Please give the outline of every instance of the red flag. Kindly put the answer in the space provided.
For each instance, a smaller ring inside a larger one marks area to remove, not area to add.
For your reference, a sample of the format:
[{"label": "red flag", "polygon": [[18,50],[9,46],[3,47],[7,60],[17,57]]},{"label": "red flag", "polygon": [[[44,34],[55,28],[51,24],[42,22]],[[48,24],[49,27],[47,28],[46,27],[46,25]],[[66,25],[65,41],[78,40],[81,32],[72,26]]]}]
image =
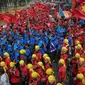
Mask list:
[{"label": "red flag", "polygon": [[21,16],[21,12],[17,11],[15,11],[15,15],[18,20]]},{"label": "red flag", "polygon": [[27,13],[29,17],[35,17],[36,15],[36,10],[33,8],[28,8],[28,12]]},{"label": "red flag", "polygon": [[13,21],[11,21],[11,16],[7,15],[9,14],[4,14],[3,17],[4,23],[9,24]]},{"label": "red flag", "polygon": [[4,15],[0,14],[0,20],[3,20],[3,16]]},{"label": "red flag", "polygon": [[76,9],[72,12],[76,13],[73,15],[77,18],[80,18],[85,20],[85,15],[84,15],[77,9]]},{"label": "red flag", "polygon": [[11,16],[12,20],[12,23],[15,23],[16,21],[16,16]]},{"label": "red flag", "polygon": [[76,0],[72,0],[72,10],[74,10],[76,6],[77,3]]},{"label": "red flag", "polygon": [[8,24],[15,23],[16,19],[16,16],[15,16],[11,14],[3,14],[3,19],[6,24]]},{"label": "red flag", "polygon": [[[85,20],[85,0],[73,0],[72,6],[73,14],[76,18],[78,22],[79,17],[80,18]],[[76,8],[76,4],[79,3],[79,4]]]},{"label": "red flag", "polygon": [[79,3],[85,1],[85,0],[75,0]]}]

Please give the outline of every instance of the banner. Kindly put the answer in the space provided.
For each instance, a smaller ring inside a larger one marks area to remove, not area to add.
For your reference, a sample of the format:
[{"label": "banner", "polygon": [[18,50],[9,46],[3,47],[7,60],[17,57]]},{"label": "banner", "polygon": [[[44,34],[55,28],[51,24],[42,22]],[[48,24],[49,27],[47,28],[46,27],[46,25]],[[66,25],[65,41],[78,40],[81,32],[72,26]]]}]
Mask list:
[{"label": "banner", "polygon": [[[77,18],[75,19],[80,19],[78,18],[83,19],[85,20],[85,0],[73,0],[72,3],[72,8],[73,16]],[[78,3],[79,5],[76,7],[76,6]]]}]

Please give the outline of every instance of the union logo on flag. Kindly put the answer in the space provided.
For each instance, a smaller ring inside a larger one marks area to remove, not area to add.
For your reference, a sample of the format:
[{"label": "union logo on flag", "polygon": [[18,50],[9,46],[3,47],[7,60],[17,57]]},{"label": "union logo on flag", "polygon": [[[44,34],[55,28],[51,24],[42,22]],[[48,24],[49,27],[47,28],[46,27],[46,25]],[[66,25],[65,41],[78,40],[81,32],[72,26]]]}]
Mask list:
[{"label": "union logo on flag", "polygon": [[82,2],[80,5],[80,12],[85,15],[85,2]]}]

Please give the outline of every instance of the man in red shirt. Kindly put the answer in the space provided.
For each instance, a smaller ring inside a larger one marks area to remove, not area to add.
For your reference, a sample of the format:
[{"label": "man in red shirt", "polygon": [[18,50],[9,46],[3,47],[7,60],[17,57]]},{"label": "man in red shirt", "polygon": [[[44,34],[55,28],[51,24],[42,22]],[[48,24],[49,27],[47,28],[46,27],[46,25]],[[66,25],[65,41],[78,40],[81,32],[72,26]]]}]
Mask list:
[{"label": "man in red shirt", "polygon": [[45,85],[46,79],[45,73],[45,69],[43,63],[42,62],[38,62],[37,68],[36,69],[36,73],[37,71],[41,78],[41,84],[43,85],[44,84]]},{"label": "man in red shirt", "polygon": [[32,56],[32,60],[31,61],[35,69],[36,69],[38,61],[38,57],[34,54]]},{"label": "man in red shirt", "polygon": [[80,74],[77,74],[75,81],[76,84],[74,85],[85,85],[85,82],[83,82],[84,76],[82,73],[78,73]]},{"label": "man in red shirt", "polygon": [[45,64],[45,68],[47,71],[48,68],[52,68],[51,61],[50,57],[46,57],[44,60]]},{"label": "man in red shirt", "polygon": [[71,59],[72,65],[73,69],[72,67],[72,73],[74,78],[77,74],[78,72],[78,66],[80,55],[79,53],[76,53],[74,57]]},{"label": "man in red shirt", "polygon": [[80,55],[81,56],[83,52],[83,49],[81,44],[77,44],[79,45],[75,46],[75,53],[79,53]]},{"label": "man in red shirt", "polygon": [[37,44],[35,47],[35,53],[38,58],[39,61],[42,61],[42,55],[40,51],[39,50],[40,48]]},{"label": "man in red shirt", "polygon": [[66,65],[67,63],[68,56],[67,53],[68,49],[66,47],[62,47],[61,51],[61,55],[60,58],[63,59],[64,59]]},{"label": "man in red shirt", "polygon": [[20,72],[19,71],[16,67],[14,63],[15,62],[10,62],[10,72],[9,70],[10,74],[10,77],[11,85],[20,85]]},{"label": "man in red shirt", "polygon": [[20,63],[20,67],[21,75],[22,79],[21,77],[22,81],[22,84],[25,85],[27,84],[28,76],[28,72],[27,67],[24,61],[25,60],[22,60],[18,63]]},{"label": "man in red shirt", "polygon": [[56,85],[56,80],[54,76],[55,75],[50,75],[48,78],[47,83],[46,81],[46,85]]},{"label": "man in red shirt", "polygon": [[4,55],[4,60],[9,70],[10,67],[10,64],[11,60],[9,54],[10,53],[5,52]]},{"label": "man in red shirt", "polygon": [[66,72],[65,61],[62,59],[59,60],[59,64],[58,75],[58,80],[62,82],[63,84],[66,80]]},{"label": "man in red shirt", "polygon": [[32,72],[31,77],[32,75],[32,78],[33,82],[29,85],[41,85],[40,82],[40,75],[36,72]]}]

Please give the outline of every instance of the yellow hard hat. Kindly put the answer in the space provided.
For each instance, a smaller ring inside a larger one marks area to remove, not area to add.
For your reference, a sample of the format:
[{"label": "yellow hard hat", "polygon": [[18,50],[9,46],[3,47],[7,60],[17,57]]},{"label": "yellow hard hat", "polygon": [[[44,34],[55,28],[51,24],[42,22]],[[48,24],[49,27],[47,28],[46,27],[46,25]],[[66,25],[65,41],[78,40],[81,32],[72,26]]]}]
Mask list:
[{"label": "yellow hard hat", "polygon": [[75,43],[76,45],[80,44],[80,41],[78,39]]},{"label": "yellow hard hat", "polygon": [[45,60],[50,61],[51,61],[50,58],[51,57],[46,57]]},{"label": "yellow hard hat", "polygon": [[2,67],[6,66],[6,63],[3,61],[2,60],[0,64]]},{"label": "yellow hard hat", "polygon": [[34,69],[32,68],[30,68],[29,71],[34,72]]},{"label": "yellow hard hat", "polygon": [[63,43],[64,42],[66,44],[68,44],[68,39],[64,39]]},{"label": "yellow hard hat", "polygon": [[60,59],[59,62],[59,64],[63,64],[64,66],[65,62],[64,59]]},{"label": "yellow hard hat", "polygon": [[80,58],[80,54],[78,53],[76,53],[75,56],[76,58]]},{"label": "yellow hard hat", "polygon": [[5,52],[4,55],[5,57],[9,57],[9,53],[7,52]]},{"label": "yellow hard hat", "polygon": [[48,68],[46,71],[47,76],[48,75],[50,75],[54,74],[54,70],[53,72],[52,68]]},{"label": "yellow hard hat", "polygon": [[10,62],[10,66],[11,68],[15,67],[15,63],[14,62]]},{"label": "yellow hard hat", "polygon": [[61,51],[65,53],[69,50],[65,47],[62,47]]},{"label": "yellow hard hat", "polygon": [[82,73],[78,73],[80,74],[77,74],[76,78],[77,76],[77,79],[83,80],[81,79],[84,79],[84,75]]},{"label": "yellow hard hat", "polygon": [[50,75],[48,78],[48,80],[50,83],[54,83],[56,79],[55,79],[54,75]]},{"label": "yellow hard hat", "polygon": [[48,54],[45,53],[43,56],[44,60],[47,56],[48,58]]},{"label": "yellow hard hat", "polygon": [[33,68],[33,65],[32,64],[28,64],[27,67],[28,69]]},{"label": "yellow hard hat", "polygon": [[19,64],[22,65],[26,64],[25,63],[24,60],[20,60]]},{"label": "yellow hard hat", "polygon": [[36,45],[35,47],[35,51],[38,51],[40,48],[40,46]]},{"label": "yellow hard hat", "polygon": [[82,80],[82,84],[85,84],[85,78],[83,79]]},{"label": "yellow hard hat", "polygon": [[33,79],[34,78],[35,79],[39,77],[39,74],[37,72],[33,72],[31,75]]},{"label": "yellow hard hat", "polygon": [[84,62],[84,58],[80,58],[79,60],[81,63]]},{"label": "yellow hard hat", "polygon": [[57,83],[57,85],[62,85],[62,83]]},{"label": "yellow hard hat", "polygon": [[33,59],[37,57],[36,54],[33,54],[32,57]]},{"label": "yellow hard hat", "polygon": [[41,61],[39,62],[38,63],[39,66],[43,66],[43,64]]},{"label": "yellow hard hat", "polygon": [[45,68],[42,62],[40,62],[42,61],[38,62],[38,64],[41,68],[42,67],[43,70],[45,70]]},{"label": "yellow hard hat", "polygon": [[25,54],[26,52],[25,48],[24,50],[23,48],[21,51],[20,49],[20,54]]},{"label": "yellow hard hat", "polygon": [[78,49],[82,49],[82,45],[80,44],[78,44],[76,48],[76,49],[80,50]]}]

